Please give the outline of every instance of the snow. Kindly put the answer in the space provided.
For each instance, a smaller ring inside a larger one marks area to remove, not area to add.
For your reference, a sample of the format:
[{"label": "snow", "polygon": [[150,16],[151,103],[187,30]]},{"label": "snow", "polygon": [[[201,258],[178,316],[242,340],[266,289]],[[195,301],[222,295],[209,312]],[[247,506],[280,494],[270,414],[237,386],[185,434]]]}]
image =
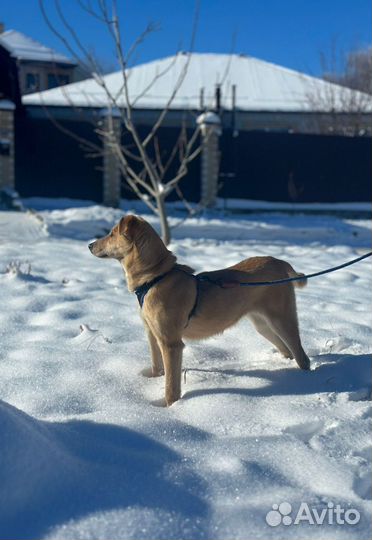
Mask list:
[{"label": "snow", "polygon": [[[217,83],[221,88],[221,106],[226,110],[231,110],[233,86],[237,87],[235,105],[238,110],[251,111],[293,111],[297,112],[313,110],[329,111],[329,109],[343,111],[347,102],[365,103],[366,111],[372,110],[371,97],[356,91],[350,90],[302,73],[252,57],[234,54],[192,53],[185,76],[170,107],[172,109],[200,109],[200,93],[203,88],[204,108],[215,108],[215,91]],[[189,54],[180,54],[136,66],[128,70],[128,86],[129,96],[134,108],[145,109],[163,109],[168,102],[170,90],[176,87],[183,74],[189,58]],[[108,107],[107,94],[95,77],[84,81],[45,91],[24,96],[23,103],[29,105],[99,107]],[[119,107],[126,105],[123,89],[123,74],[119,71],[104,76],[105,84]]]},{"label": "snow", "polygon": [[[222,210],[227,213],[231,211],[242,214],[246,212],[258,212],[262,213],[271,212],[285,212],[286,215],[291,212],[302,213],[308,213],[332,214],[340,212],[350,214],[354,213],[370,217],[372,213],[372,202],[350,202],[328,203],[302,203],[294,202],[292,203],[230,198],[217,198],[216,203],[216,208],[218,211]],[[43,210],[47,207],[50,210],[89,207],[95,204],[94,201],[64,198],[48,198],[30,197],[24,199],[26,205],[30,208],[37,210]],[[123,201],[123,210],[132,210],[140,213],[148,211],[147,205],[138,200]],[[184,203],[180,201],[175,201],[167,204],[172,210],[181,211],[185,209]],[[198,207],[198,204],[188,203],[196,211]]]},{"label": "snow", "polygon": [[309,211],[323,213],[327,212],[333,214],[336,212],[367,212],[372,213],[372,202],[354,202],[324,203],[305,203],[295,202],[291,203],[283,202],[272,202],[256,200],[238,199],[218,199],[217,202],[218,208],[222,208],[226,210],[237,210],[262,211],[260,212],[273,211],[295,212],[299,213]]},{"label": "snow", "polygon": [[54,50],[43,45],[39,42],[28,36],[16,30],[9,30],[0,34],[0,45],[10,52],[11,56],[20,60],[50,62],[57,62],[59,63],[76,65],[76,63],[64,55],[58,53]]},{"label": "snow", "polygon": [[5,110],[12,111],[16,108],[15,107],[14,103],[9,100],[1,99],[0,100],[0,110]]},{"label": "snow", "polygon": [[[244,321],[221,336],[202,342],[187,344],[184,357],[185,377],[182,399],[168,409],[157,406],[163,394],[163,379],[147,379],[139,373],[149,365],[149,354],[135,296],[127,292],[122,272],[116,261],[98,260],[89,253],[87,241],[106,232],[123,212],[78,202],[66,209],[68,202],[34,200],[38,213],[0,212],[0,288],[3,308],[0,312],[1,356],[0,389],[0,538],[91,539],[123,538],[138,539],[357,539],[371,537],[371,506],[371,259],[312,281],[296,295],[304,347],[311,359],[312,372],[301,372],[291,360],[283,359]],[[371,221],[322,215],[314,216],[277,213],[226,216],[217,213],[187,220],[175,230],[171,248],[182,262],[192,265],[198,271],[223,267],[249,256],[268,254],[288,260],[298,271],[311,272],[334,266],[371,250]],[[302,501],[321,512],[329,503],[359,510],[362,519],[355,525],[308,524],[269,526],[264,519],[273,505],[288,501],[296,510]],[[147,216],[157,228],[156,217]],[[135,203],[125,203],[126,212]]]}]

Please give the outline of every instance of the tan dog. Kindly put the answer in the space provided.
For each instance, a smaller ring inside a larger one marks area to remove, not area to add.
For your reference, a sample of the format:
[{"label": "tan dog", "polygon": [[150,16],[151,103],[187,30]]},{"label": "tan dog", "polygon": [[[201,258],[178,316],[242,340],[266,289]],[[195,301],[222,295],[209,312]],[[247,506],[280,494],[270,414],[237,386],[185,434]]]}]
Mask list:
[{"label": "tan dog", "polygon": [[[285,357],[294,358],[301,369],[309,369],[310,361],[302,347],[299,334],[293,283],[271,286],[243,287],[237,286],[237,282],[268,281],[304,275],[295,272],[289,263],[270,257],[252,257],[226,269],[200,274],[197,278],[190,267],[177,264],[175,256],[167,249],[154,229],[143,219],[129,214],[118,223],[108,235],[90,244],[89,248],[95,256],[118,259],[125,272],[129,291],[136,293],[142,306],[142,317],[147,331],[152,357],[152,377],[161,376],[165,371],[165,404],[170,405],[181,397],[181,379],[183,339],[203,339],[220,333],[236,323],[244,316],[248,315],[259,333],[271,342]],[[299,281],[296,286],[304,286],[307,282]]]}]

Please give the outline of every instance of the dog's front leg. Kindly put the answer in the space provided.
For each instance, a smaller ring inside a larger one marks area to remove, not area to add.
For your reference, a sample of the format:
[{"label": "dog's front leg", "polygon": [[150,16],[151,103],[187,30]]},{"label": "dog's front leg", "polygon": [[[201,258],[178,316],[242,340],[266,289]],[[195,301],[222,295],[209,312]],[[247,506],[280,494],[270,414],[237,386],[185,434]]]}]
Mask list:
[{"label": "dog's front leg", "polygon": [[181,380],[182,360],[182,356],[184,345],[181,340],[173,343],[160,343],[161,350],[164,364],[165,374],[165,398],[167,406],[169,406],[180,398],[181,394]]},{"label": "dog's front leg", "polygon": [[150,371],[147,369],[142,372],[145,376],[159,377],[164,374],[164,369],[162,355],[156,339],[149,326],[145,323],[146,330],[151,353],[151,358],[152,364],[151,373],[147,374]]}]

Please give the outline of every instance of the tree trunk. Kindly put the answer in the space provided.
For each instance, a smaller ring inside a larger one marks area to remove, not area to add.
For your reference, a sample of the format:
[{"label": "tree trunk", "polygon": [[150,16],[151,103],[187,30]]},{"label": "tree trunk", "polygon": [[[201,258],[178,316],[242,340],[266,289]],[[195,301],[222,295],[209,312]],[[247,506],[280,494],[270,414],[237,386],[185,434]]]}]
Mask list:
[{"label": "tree trunk", "polygon": [[171,238],[170,229],[167,216],[164,198],[165,197],[161,196],[156,199],[157,207],[159,213],[161,232],[161,237],[163,241],[166,246],[170,243]]}]

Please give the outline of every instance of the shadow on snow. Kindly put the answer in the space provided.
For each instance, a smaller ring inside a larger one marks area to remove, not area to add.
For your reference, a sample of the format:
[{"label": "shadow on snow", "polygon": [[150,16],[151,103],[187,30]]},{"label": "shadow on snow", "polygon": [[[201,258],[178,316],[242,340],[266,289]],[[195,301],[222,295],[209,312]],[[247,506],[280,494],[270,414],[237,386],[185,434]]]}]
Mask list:
[{"label": "shadow on snow", "polygon": [[[148,437],[126,428],[86,421],[71,421],[64,423],[39,421],[10,405],[0,401],[0,423],[1,427],[0,464],[1,491],[0,496],[0,539],[23,539],[40,538],[51,528],[96,512],[123,509],[130,507],[159,511],[163,510],[177,515],[181,519],[200,520],[199,535],[203,536],[202,524],[207,513],[207,507],[203,499],[203,483],[191,469],[184,484],[174,483],[167,472],[181,463],[181,457],[174,451]],[[193,537],[198,537],[197,531],[193,530]],[[175,526],[175,537],[180,533]]]},{"label": "shadow on snow", "polygon": [[372,356],[368,354],[355,355],[347,354],[326,354],[313,358],[313,362],[323,362],[311,371],[302,371],[294,364],[294,368],[283,368],[275,370],[253,369],[254,370],[214,369],[192,368],[188,371],[219,373],[224,376],[229,375],[239,377],[246,377],[264,379],[268,382],[266,386],[257,388],[225,387],[209,388],[187,391],[183,397],[184,401],[199,396],[218,394],[236,394],[261,397],[277,395],[303,395],[334,392],[339,393],[346,392],[350,393],[349,400],[361,400],[368,399],[371,394],[371,362]]}]

